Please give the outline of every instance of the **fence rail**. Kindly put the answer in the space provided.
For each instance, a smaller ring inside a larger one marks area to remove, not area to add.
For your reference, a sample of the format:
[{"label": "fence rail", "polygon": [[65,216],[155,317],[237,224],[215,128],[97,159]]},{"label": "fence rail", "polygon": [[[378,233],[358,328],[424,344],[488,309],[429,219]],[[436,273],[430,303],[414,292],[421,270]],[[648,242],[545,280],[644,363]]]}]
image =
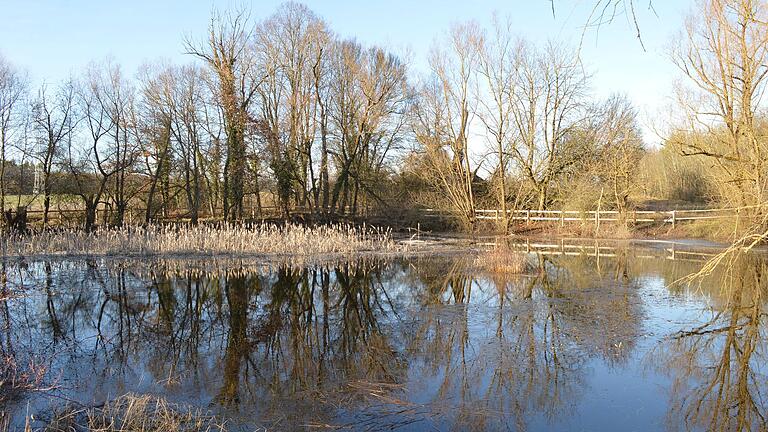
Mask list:
[{"label": "fence rail", "polygon": [[[603,222],[612,222],[625,221],[635,223],[650,223],[671,224],[674,228],[678,222],[700,220],[733,219],[744,217],[744,211],[756,207],[709,209],[695,209],[662,211],[644,210],[627,211],[622,215],[620,211],[610,210],[601,211],[555,210],[506,210],[506,219],[513,221],[538,222],[559,222],[562,226],[567,222],[594,223],[597,227]],[[491,220],[500,221],[504,219],[504,211],[493,209],[479,209],[474,211],[474,218],[480,220]],[[449,216],[455,213],[433,209],[424,209],[427,217],[442,217]]]}]

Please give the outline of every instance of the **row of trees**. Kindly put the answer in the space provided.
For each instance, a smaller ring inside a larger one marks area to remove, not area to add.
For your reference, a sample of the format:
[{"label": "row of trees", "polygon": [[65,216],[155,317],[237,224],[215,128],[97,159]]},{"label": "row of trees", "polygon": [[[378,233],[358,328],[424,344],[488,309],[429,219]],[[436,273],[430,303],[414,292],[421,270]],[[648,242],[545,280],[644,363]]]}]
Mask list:
[{"label": "row of trees", "polygon": [[[621,94],[599,101],[590,95],[591,78],[576,51],[558,43],[536,44],[516,36],[510,22],[495,17],[488,29],[471,22],[453,26],[430,53],[428,75],[416,79],[400,56],[336,36],[324,21],[302,5],[288,2],[266,19],[255,23],[245,11],[212,16],[206,39],[184,41],[192,63],[183,65],[157,63],[144,66],[136,78],[128,76],[112,61],[89,66],[78,78],[32,90],[25,76],[6,61],[0,60],[0,203],[9,193],[5,171],[11,160],[20,167],[35,164],[46,224],[53,197],[66,192],[79,197],[88,230],[95,225],[97,208],[106,207],[112,224],[123,225],[128,209],[140,209],[145,222],[180,211],[194,222],[206,215],[237,221],[267,205],[278,205],[286,215],[300,205],[317,214],[359,213],[362,208],[423,205],[445,208],[456,214],[463,226],[472,227],[477,205],[490,205],[500,209],[562,207],[612,207],[625,214],[639,190],[660,190],[664,187],[639,169],[658,170],[659,165],[640,162],[656,156],[644,148],[635,110]],[[759,132],[766,59],[765,1],[707,0],[700,3],[705,15],[689,23],[673,58],[699,90],[681,94],[684,117],[681,130],[670,135],[665,154],[683,155],[699,162],[685,164],[700,177],[720,176],[718,195],[741,205],[762,203],[765,187],[765,143]]]},{"label": "row of trees", "polygon": [[[432,75],[420,89],[416,104],[415,136],[424,152],[415,164],[426,185],[432,189],[434,200],[458,211],[464,225],[473,225],[475,211],[478,173],[484,162],[489,162],[490,195],[504,214],[512,205],[543,209],[560,199],[566,198],[577,182],[608,186],[606,193],[618,209],[624,210],[634,180],[638,160],[642,157],[644,149],[634,109],[625,97],[616,94],[605,101],[595,101],[589,94],[590,77],[576,52],[553,43],[539,46],[515,36],[510,23],[495,19],[491,30],[484,30],[474,24],[456,25],[430,57]],[[486,153],[473,154],[467,144],[472,133],[484,137]],[[473,157],[480,158],[482,162],[470,163]]]},{"label": "row of trees", "polygon": [[405,117],[412,99],[405,62],[387,51],[336,37],[323,21],[301,4],[287,3],[272,16],[254,24],[246,12],[213,16],[206,41],[185,41],[186,50],[200,61],[187,65],[155,64],[145,66],[135,80],[125,76],[120,66],[112,62],[91,65],[80,76],[50,89],[45,86],[31,92],[24,75],[3,60],[0,64],[0,93],[1,133],[0,195],[6,194],[2,168],[10,158],[37,163],[47,222],[55,174],[73,184],[86,212],[86,227],[93,228],[98,205],[111,209],[111,223],[122,225],[130,206],[144,209],[147,222],[180,206],[194,222],[203,214],[220,215],[226,220],[244,219],[247,207],[260,209],[265,195],[288,213],[293,206],[306,206],[318,213],[355,212],[380,200],[381,179],[390,177],[393,157],[404,141]]},{"label": "row of trees", "polygon": [[768,180],[768,142],[765,138],[766,122],[763,99],[768,81],[768,2],[761,0],[699,0],[695,14],[688,19],[670,54],[684,79],[677,90],[678,108],[669,125],[663,149],[649,152],[642,144],[635,111],[626,99],[618,95],[601,102],[589,98],[589,78],[575,52],[552,44],[539,47],[513,37],[508,23],[497,20],[489,31],[472,25],[456,26],[432,57],[433,85],[424,87],[418,100],[423,127],[417,129],[417,137],[427,150],[427,159],[438,174],[431,183],[438,199],[447,200],[464,215],[463,223],[472,225],[475,202],[475,171],[479,166],[467,163],[468,118],[478,117],[482,135],[488,138],[491,169],[492,189],[497,190],[498,208],[523,204],[530,208],[544,208],[554,203],[592,209],[603,203],[625,213],[632,204],[631,196],[674,198],[690,201],[713,201],[722,206],[743,208],[743,214],[759,221],[764,214]]}]

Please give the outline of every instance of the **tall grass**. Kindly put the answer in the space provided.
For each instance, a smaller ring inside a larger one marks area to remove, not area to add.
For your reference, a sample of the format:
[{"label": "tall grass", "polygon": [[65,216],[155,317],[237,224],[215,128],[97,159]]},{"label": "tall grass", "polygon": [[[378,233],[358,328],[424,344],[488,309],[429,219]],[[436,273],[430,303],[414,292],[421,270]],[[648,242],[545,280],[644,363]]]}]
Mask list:
[{"label": "tall grass", "polygon": [[52,255],[71,256],[145,256],[168,255],[278,255],[295,256],[322,255],[348,255],[366,251],[389,252],[397,251],[397,247],[389,230],[367,226],[341,225],[317,226],[257,224],[202,225],[127,227],[116,229],[99,229],[92,233],[76,230],[47,231],[28,235],[10,235],[0,238],[0,249],[5,257],[28,257]]},{"label": "tall grass", "polygon": [[475,266],[493,275],[510,275],[525,274],[531,270],[531,266],[527,259],[525,253],[514,250],[505,245],[500,246],[496,245],[493,249],[480,253],[475,260]]}]

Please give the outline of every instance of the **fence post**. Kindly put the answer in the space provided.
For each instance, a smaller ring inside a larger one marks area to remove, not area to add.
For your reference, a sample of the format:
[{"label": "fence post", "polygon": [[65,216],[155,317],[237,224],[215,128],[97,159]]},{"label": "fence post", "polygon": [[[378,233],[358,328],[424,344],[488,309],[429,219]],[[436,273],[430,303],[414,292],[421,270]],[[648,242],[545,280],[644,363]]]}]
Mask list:
[{"label": "fence post", "polygon": [[564,211],[561,210],[560,213],[560,224],[561,228],[564,227]]},{"label": "fence post", "polygon": [[529,225],[530,223],[530,210],[526,210],[526,225]]},{"label": "fence post", "polygon": [[671,218],[672,228],[674,229],[676,225],[676,212],[677,211],[673,210],[671,212]]},{"label": "fence post", "polygon": [[594,220],[595,224],[595,233],[597,233],[599,226],[600,221],[599,220],[599,210],[595,212]]}]

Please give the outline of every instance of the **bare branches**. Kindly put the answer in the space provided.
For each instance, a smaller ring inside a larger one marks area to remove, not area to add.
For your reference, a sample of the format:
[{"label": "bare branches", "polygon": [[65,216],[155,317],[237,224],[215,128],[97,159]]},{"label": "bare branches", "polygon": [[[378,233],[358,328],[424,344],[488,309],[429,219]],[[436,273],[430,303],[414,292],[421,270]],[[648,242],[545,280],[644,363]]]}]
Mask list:
[{"label": "bare branches", "polygon": [[[758,122],[768,71],[768,30],[764,24],[768,16],[768,8],[765,3],[748,0],[701,0],[700,13],[689,18],[686,23],[683,41],[673,49],[672,59],[694,88],[696,92],[680,90],[679,98],[687,117],[687,128],[706,132],[706,134],[688,133],[680,144],[683,154],[701,156],[712,159],[719,170],[718,175],[724,198],[737,200],[732,205],[738,206],[762,203],[765,199],[764,191],[768,185],[765,172],[765,162],[768,158],[768,145],[759,137]],[[736,179],[750,179],[746,183]]]},{"label": "bare branches", "polygon": [[217,14],[213,15],[209,28],[209,38],[206,44],[195,46],[187,40],[187,52],[204,60],[218,79],[216,92],[225,119],[227,151],[223,175],[224,179],[224,220],[238,220],[243,218],[244,212],[245,181],[246,173],[246,130],[249,119],[248,110],[253,96],[256,92],[259,84],[252,72],[254,66],[252,49],[253,27],[248,13],[242,9],[223,17]]},{"label": "bare branches", "polygon": [[[594,4],[586,20],[582,34],[582,43],[588,29],[594,29],[598,32],[602,26],[612,24],[616,18],[621,16],[626,17],[628,24],[633,30],[638,41],[644,52],[646,49],[642,36],[640,23],[637,11],[637,3],[647,1],[647,9],[655,15],[656,11],[654,7],[653,0],[593,0]],[[556,6],[556,0],[550,0],[550,4],[553,16],[555,16]]]}]

